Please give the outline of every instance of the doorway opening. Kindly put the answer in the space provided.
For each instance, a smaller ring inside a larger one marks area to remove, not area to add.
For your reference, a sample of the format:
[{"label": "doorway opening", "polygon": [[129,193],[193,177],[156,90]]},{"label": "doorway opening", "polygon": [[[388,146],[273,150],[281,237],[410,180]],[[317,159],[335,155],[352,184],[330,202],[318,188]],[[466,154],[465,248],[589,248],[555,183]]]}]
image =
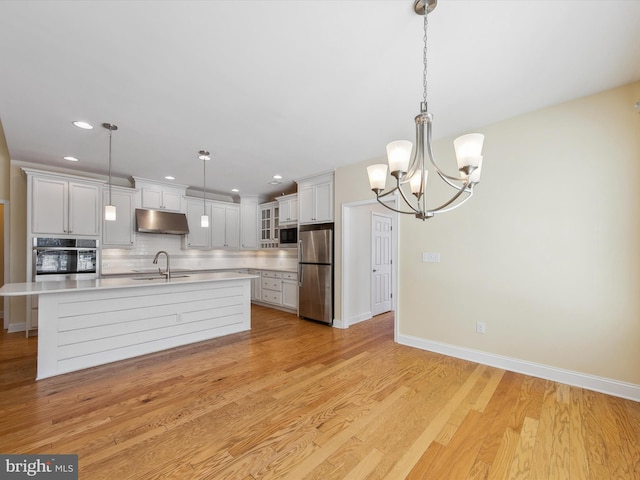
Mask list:
[{"label": "doorway opening", "polygon": [[[373,270],[379,270],[373,266],[375,245],[374,218],[385,218],[389,229],[388,236],[388,270],[386,279],[389,284],[381,284],[381,290],[387,287],[388,305],[383,304],[376,307],[381,311],[395,311],[397,296],[396,291],[397,277],[398,215],[379,204],[376,199],[365,201],[346,203],[342,207],[342,261],[341,312],[342,328],[370,319],[375,315],[374,296],[375,279]],[[389,204],[395,208],[396,199],[391,197]]]}]

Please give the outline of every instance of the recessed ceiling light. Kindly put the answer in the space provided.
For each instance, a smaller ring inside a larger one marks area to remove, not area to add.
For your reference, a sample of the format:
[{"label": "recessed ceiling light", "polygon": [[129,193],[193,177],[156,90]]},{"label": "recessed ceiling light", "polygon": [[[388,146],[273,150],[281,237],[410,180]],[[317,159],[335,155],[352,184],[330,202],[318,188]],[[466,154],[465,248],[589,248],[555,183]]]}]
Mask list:
[{"label": "recessed ceiling light", "polygon": [[272,181],[268,183],[272,185],[277,185],[282,183],[281,181],[277,180],[272,180]]},{"label": "recessed ceiling light", "polygon": [[240,192],[239,191],[239,189],[235,188],[231,189],[231,192],[236,193]]},{"label": "recessed ceiling light", "polygon": [[167,180],[175,180],[175,177],[173,176],[168,175],[168,176],[163,177]]},{"label": "recessed ceiling light", "polygon": [[77,162],[79,161],[76,157],[70,156],[67,156],[63,157],[65,160],[73,162]]},{"label": "recessed ceiling light", "polygon": [[281,175],[277,174],[273,176],[273,179],[277,180],[281,180],[283,177]]},{"label": "recessed ceiling light", "polygon": [[86,122],[82,121],[74,121],[73,124],[74,125],[80,128],[85,129],[89,129],[87,130],[93,129],[93,126],[90,124]]}]

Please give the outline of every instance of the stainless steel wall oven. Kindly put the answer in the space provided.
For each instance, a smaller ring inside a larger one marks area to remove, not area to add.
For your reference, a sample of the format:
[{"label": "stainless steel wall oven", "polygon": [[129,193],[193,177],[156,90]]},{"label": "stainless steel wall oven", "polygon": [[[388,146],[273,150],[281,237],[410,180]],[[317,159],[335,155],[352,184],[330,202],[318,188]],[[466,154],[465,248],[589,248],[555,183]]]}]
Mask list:
[{"label": "stainless steel wall oven", "polygon": [[33,237],[33,277],[34,281],[64,280],[68,279],[72,280],[91,279],[98,278],[99,258],[98,239],[81,239],[46,237]]}]

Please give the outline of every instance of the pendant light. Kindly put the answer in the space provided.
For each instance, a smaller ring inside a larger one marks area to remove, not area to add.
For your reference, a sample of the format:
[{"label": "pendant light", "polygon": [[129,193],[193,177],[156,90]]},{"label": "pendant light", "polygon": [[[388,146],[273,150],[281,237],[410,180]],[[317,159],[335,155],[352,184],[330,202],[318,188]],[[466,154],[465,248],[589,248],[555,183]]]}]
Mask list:
[{"label": "pendant light", "polygon": [[209,228],[209,218],[206,212],[206,202],[205,198],[206,180],[206,162],[210,160],[210,153],[205,150],[200,150],[198,158],[203,161],[203,214],[201,217],[201,228]]},{"label": "pendant light", "polygon": [[109,140],[108,163],[108,172],[109,178],[108,182],[109,188],[109,201],[108,205],[105,205],[104,213],[104,217],[105,221],[116,221],[116,207],[112,203],[112,172],[111,168],[112,164],[112,132],[118,129],[116,125],[108,123],[103,123],[102,125],[105,129],[109,130]]},{"label": "pendant light", "polygon": [[[436,8],[437,0],[415,0],[414,9],[417,14],[424,16],[423,77],[423,100],[420,104],[420,113],[415,117],[416,129],[416,145],[412,155],[413,144],[405,140],[398,140],[387,144],[388,164],[371,165],[367,168],[371,190],[376,194],[376,199],[385,207],[398,213],[415,215],[418,219],[425,220],[439,213],[450,211],[466,202],[473,194],[475,185],[479,183],[482,166],[482,149],[484,138],[482,134],[474,133],[461,136],[454,140],[459,176],[450,176],[440,169],[434,159],[432,148],[432,127],[433,117],[427,108],[427,16]],[[455,190],[451,198],[443,204],[434,208],[427,208],[426,195],[426,187],[428,172],[426,168],[427,157],[434,168],[434,172],[446,183]],[[382,198],[394,193],[399,194],[409,210],[401,210],[393,208],[383,202]],[[395,179],[395,187],[385,193],[388,170]],[[403,185],[409,183],[410,191],[416,198],[412,202],[404,191]]]}]

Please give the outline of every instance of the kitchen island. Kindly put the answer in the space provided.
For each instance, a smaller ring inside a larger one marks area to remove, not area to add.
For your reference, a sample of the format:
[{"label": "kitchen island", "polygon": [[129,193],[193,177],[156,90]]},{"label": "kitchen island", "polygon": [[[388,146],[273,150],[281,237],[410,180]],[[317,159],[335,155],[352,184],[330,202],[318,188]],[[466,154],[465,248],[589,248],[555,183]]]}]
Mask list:
[{"label": "kitchen island", "polygon": [[111,278],[92,280],[7,284],[0,288],[0,296],[38,295],[38,353],[37,380],[57,375],[247,330],[251,328],[251,298],[250,283],[254,275],[229,272],[203,274],[176,275],[169,280],[155,276],[128,278]]}]

